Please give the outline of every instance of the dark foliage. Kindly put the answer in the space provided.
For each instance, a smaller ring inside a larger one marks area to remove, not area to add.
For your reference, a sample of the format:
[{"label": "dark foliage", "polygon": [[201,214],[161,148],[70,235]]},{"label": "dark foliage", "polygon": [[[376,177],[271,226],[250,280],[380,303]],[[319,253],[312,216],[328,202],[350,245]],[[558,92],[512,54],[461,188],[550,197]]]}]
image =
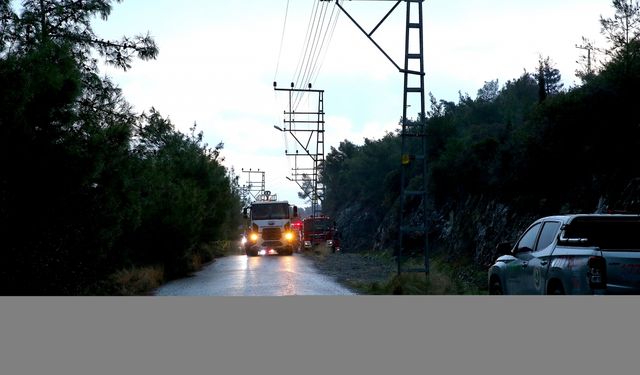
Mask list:
[{"label": "dark foliage", "polygon": [[15,14],[5,0],[0,5],[0,156],[0,219],[3,223],[0,250],[0,295],[72,295],[112,293],[108,280],[115,271],[133,266],[161,265],[169,278],[191,271],[192,257],[204,244],[233,237],[239,223],[240,205],[237,182],[220,163],[221,144],[212,149],[202,142],[202,133],[181,134],[155,110],[141,116],[134,114],[118,89],[108,79],[99,77],[95,61],[88,56],[95,50],[108,62],[126,70],[134,54],[143,59],[154,58],[158,51],[151,39],[140,38],[104,41],[93,34],[88,21],[95,15],[108,17],[111,1],[43,1],[24,1],[22,15]]}]

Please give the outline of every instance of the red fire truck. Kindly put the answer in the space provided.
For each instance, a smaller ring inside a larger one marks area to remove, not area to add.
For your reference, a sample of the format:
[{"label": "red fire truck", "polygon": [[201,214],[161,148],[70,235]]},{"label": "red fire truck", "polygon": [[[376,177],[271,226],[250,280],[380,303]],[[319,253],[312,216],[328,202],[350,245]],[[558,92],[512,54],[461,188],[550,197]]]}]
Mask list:
[{"label": "red fire truck", "polygon": [[333,252],[339,249],[339,244],[334,235],[336,231],[335,223],[329,217],[323,216],[317,216],[315,217],[308,217],[303,220],[303,240],[304,248],[308,249],[321,244],[325,244],[332,249]]},{"label": "red fire truck", "polygon": [[302,241],[303,237],[302,232],[303,234],[303,224],[302,220],[298,217],[295,217],[291,222],[291,229],[294,233],[296,241],[295,242],[294,247],[296,252],[300,252],[301,250]]}]

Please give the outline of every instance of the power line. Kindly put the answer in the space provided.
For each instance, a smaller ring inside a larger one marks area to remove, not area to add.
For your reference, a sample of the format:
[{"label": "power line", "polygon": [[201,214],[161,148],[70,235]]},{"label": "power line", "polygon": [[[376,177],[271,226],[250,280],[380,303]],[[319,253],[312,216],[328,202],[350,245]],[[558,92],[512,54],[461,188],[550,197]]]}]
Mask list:
[{"label": "power line", "polygon": [[293,82],[295,86],[300,77],[300,74],[302,70],[302,66],[304,65],[305,60],[309,45],[312,32],[312,27],[315,23],[319,1],[315,0],[314,7],[311,13],[309,20],[307,32],[305,37],[306,41],[304,49],[303,47],[304,52],[300,56],[296,69],[294,72],[293,78],[291,82]]},{"label": "power line", "polygon": [[[308,62],[312,68],[308,70],[308,74],[305,74],[302,83],[303,85],[307,83],[313,83],[311,78],[316,70],[318,65],[318,60],[323,49],[325,45],[327,34],[332,22],[336,7],[335,9],[335,5],[332,9],[330,16],[325,28],[324,20],[328,11],[328,7],[324,12],[320,27],[322,38],[318,48],[314,50],[314,52]],[[302,98],[298,97],[297,102],[295,106],[296,109]],[[318,46],[317,42],[315,46]]]},{"label": "power line", "polygon": [[[326,56],[326,52],[329,44],[332,39],[339,14],[339,11],[336,16],[336,4],[333,4],[331,12],[327,20],[328,7],[324,8],[320,21],[315,26],[315,35],[312,50],[307,59],[305,71],[303,75],[302,81],[296,81],[295,87],[301,89],[309,84],[313,84],[319,72],[319,67],[323,66],[319,61],[321,56]],[[303,92],[300,92],[296,95],[294,108],[297,110],[300,103]],[[327,42],[327,35],[329,35],[329,42]]]},{"label": "power line", "polygon": [[274,81],[276,80],[279,67],[283,45],[288,15],[289,4],[289,0],[287,0],[285,15],[282,32],[278,57],[276,65],[276,69],[274,75]]},{"label": "power line", "polygon": [[326,16],[327,8],[327,4],[323,2],[320,16],[314,26],[315,31],[313,37],[313,41],[312,46],[309,52],[309,55],[306,61],[304,72],[302,75],[302,79],[300,82],[296,82],[297,84],[296,88],[301,88],[306,84],[307,76],[310,66],[314,58],[320,37],[319,34],[320,34],[324,24],[324,20]]},{"label": "power line", "polygon": [[[318,61],[320,56],[322,52],[327,50],[329,48],[325,48],[325,44],[327,41],[327,35],[329,35],[331,41],[332,32],[328,30],[332,30],[335,28],[335,24],[334,20],[337,20],[337,17],[335,17],[336,11],[336,6],[334,5],[332,9],[320,46],[316,55],[314,59],[314,65],[310,73],[309,78],[313,76],[317,70],[318,66]],[[311,78],[309,82],[312,82]],[[324,24],[323,27],[324,29]],[[327,45],[328,47],[328,42]]]},{"label": "power line", "polygon": [[[302,66],[297,77],[295,81],[294,88],[301,89],[306,85],[305,81],[309,66],[311,60],[317,45],[318,37],[318,31],[319,31],[324,18],[326,8],[326,4],[322,3],[322,8],[319,12],[321,16],[317,17],[318,9],[316,7],[316,16],[314,16],[314,20],[311,26],[310,41],[311,48],[306,50],[305,53],[303,63],[304,67],[304,71],[303,73]],[[296,92],[296,96],[293,103],[299,102],[300,92]],[[311,42],[311,40],[311,33],[313,38]]]},{"label": "power line", "polygon": [[[315,76],[311,80],[312,83],[315,83],[315,79],[316,80],[323,65],[329,48],[328,46],[330,45],[334,35],[337,24],[340,15],[339,11],[334,19],[333,22],[331,26],[331,30],[329,33],[329,40],[327,44],[327,48],[324,50],[324,54],[322,56],[320,60],[320,64],[316,72]],[[337,8],[334,6],[333,11]]]},{"label": "power line", "polygon": [[[304,187],[307,183],[312,183],[312,212],[316,212],[317,206],[324,198],[324,184],[320,179],[324,166],[324,90],[316,90],[311,88],[312,83],[318,75],[327,53],[328,47],[332,40],[340,13],[336,8],[336,4],[329,4],[316,0],[311,12],[302,50],[291,83],[291,89],[279,89],[274,78],[274,85],[275,91],[287,91],[289,100],[284,129],[277,126],[273,126],[284,133],[285,153],[289,165],[290,157],[294,158],[293,178],[287,178],[297,183],[304,193],[308,193]],[[297,107],[306,96],[307,100],[306,106],[310,108],[311,93],[318,95],[318,110],[305,109],[302,113],[297,111]],[[288,134],[293,137],[295,150],[289,150]],[[310,163],[309,167],[298,165],[299,161]],[[302,147],[302,153],[298,153],[298,146]],[[314,146],[310,143],[315,136]]]}]

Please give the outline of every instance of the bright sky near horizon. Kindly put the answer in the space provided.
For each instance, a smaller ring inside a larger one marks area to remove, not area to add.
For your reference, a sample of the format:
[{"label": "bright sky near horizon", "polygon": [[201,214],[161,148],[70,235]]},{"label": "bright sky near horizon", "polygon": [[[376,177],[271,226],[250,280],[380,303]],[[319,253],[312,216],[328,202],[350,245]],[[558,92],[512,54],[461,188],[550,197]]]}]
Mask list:
[{"label": "bright sky near horizon", "polygon": [[[305,206],[297,196],[298,186],[287,180],[293,165],[283,152],[295,142],[272,126],[282,126],[285,94],[274,92],[272,82],[277,81],[279,87],[287,87],[294,77],[303,50],[311,14],[318,0],[183,0],[127,0],[114,5],[108,21],[95,20],[94,31],[103,38],[112,38],[149,32],[159,46],[160,53],[156,60],[135,62],[127,72],[107,68],[103,69],[123,90],[125,96],[138,112],[147,111],[153,106],[184,132],[196,122],[210,146],[224,141],[225,167],[234,168],[244,184],[247,177],[241,168],[266,171],[266,188],[293,203]],[[576,84],[577,59],[584,52],[576,48],[584,36],[601,44],[599,17],[613,14],[610,0],[428,0],[424,2],[426,90],[439,99],[458,102],[458,90],[473,97],[485,81],[498,79],[500,85],[536,68],[539,55],[549,56],[561,73],[566,87]],[[327,47],[314,88],[325,90],[325,153],[345,139],[361,145],[364,138],[376,139],[397,128],[402,112],[402,76],[344,14],[340,14],[334,35]],[[405,12],[402,4],[373,36],[398,64],[403,60]],[[394,4],[390,1],[345,1],[343,6],[369,31]],[[285,14],[288,18],[281,44]]]}]

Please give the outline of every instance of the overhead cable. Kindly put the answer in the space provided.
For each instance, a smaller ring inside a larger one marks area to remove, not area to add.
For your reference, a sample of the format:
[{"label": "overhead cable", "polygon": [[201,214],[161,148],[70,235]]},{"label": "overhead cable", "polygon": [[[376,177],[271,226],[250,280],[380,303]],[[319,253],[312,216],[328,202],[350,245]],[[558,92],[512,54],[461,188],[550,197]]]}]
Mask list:
[{"label": "overhead cable", "polygon": [[276,81],[281,57],[282,50],[284,42],[284,38],[286,27],[288,15],[289,4],[289,0],[287,0],[286,8],[285,12],[285,16],[283,25],[281,38],[279,50],[274,77],[274,81]]}]

